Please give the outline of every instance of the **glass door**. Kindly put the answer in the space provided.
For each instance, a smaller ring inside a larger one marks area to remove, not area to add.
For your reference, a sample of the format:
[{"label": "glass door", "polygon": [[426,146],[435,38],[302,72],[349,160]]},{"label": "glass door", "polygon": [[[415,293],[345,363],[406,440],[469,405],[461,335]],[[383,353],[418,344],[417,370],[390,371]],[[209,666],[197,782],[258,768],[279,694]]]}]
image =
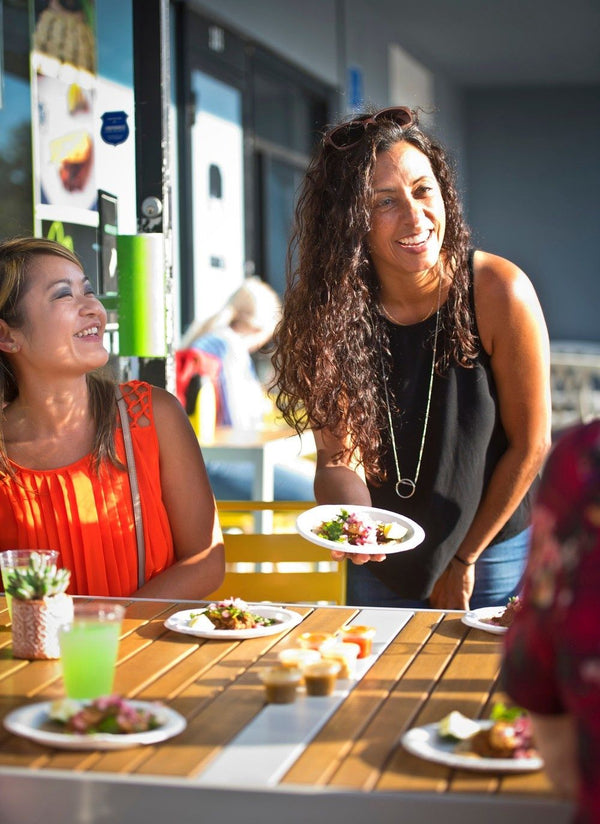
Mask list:
[{"label": "glass door", "polygon": [[334,92],[266,50],[243,34],[235,33],[186,6],[180,6],[174,52],[179,56],[177,95],[179,136],[179,176],[181,332],[194,320],[206,318],[216,311],[247,275],[256,274],[284,295],[285,261],[298,187],[321,129],[328,120]]},{"label": "glass door", "polygon": [[191,87],[195,104],[190,122],[192,234],[193,238],[193,272],[194,318],[208,317],[219,309],[244,278],[244,188],[242,106],[241,92],[236,88],[194,68],[191,73]]}]

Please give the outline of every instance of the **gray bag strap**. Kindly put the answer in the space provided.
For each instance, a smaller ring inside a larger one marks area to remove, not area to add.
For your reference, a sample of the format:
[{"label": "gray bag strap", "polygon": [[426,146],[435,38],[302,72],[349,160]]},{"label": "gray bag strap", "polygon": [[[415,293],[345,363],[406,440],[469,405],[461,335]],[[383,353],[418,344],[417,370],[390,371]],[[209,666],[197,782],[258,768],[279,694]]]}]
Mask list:
[{"label": "gray bag strap", "polygon": [[138,557],[138,588],[145,584],[145,548],[142,513],[132,441],[127,406],[119,387],[117,385],[116,390],[117,403],[121,422],[131,493],[135,526]]}]

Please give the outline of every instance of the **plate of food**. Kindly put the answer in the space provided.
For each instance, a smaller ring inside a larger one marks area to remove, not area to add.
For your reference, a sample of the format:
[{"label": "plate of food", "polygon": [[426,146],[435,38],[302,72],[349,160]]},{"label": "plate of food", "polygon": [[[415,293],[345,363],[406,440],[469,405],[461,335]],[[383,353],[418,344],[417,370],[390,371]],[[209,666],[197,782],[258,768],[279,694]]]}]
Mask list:
[{"label": "plate of food", "polygon": [[391,554],[410,550],[422,543],[425,533],[421,526],[412,520],[397,513],[382,509],[344,504],[336,505],[320,505],[307,510],[299,515],[296,521],[296,529],[300,535],[311,542],[328,549],[350,553],[373,554]]},{"label": "plate of food", "polygon": [[480,629],[493,634],[504,634],[512,623],[515,615],[520,608],[521,604],[518,596],[510,599],[505,607],[485,607],[469,611],[465,613],[461,620],[466,625],[472,628]]},{"label": "plate of food", "polygon": [[239,640],[277,634],[292,628],[301,622],[302,617],[299,613],[276,605],[258,604],[251,605],[239,598],[231,598],[210,604],[206,607],[185,610],[172,614],[164,623],[167,628],[173,631],[202,638],[216,639]]},{"label": "plate of food", "polygon": [[537,771],[543,767],[543,762],[532,742],[530,718],[526,713],[511,719],[472,720],[455,711],[440,721],[408,730],[400,740],[407,751],[421,758],[455,768],[479,771],[504,772],[524,772]]},{"label": "plate of food", "polygon": [[77,701],[69,699],[31,704],[15,709],[4,718],[4,726],[10,732],[51,747],[73,750],[115,750],[161,742],[181,733],[186,727],[186,719],[170,707],[157,703],[124,699],[119,696],[108,696],[88,701]]}]

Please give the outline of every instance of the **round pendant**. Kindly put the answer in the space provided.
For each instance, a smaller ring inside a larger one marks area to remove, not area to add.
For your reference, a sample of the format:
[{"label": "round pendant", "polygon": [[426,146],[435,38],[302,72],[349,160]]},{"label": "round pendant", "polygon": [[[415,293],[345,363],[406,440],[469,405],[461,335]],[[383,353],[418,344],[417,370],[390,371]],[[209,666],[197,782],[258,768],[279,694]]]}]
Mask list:
[{"label": "round pendant", "polygon": [[415,482],[411,480],[406,478],[407,479],[400,479],[397,483],[395,489],[397,495],[401,498],[406,499],[412,497],[415,491],[416,487]]}]

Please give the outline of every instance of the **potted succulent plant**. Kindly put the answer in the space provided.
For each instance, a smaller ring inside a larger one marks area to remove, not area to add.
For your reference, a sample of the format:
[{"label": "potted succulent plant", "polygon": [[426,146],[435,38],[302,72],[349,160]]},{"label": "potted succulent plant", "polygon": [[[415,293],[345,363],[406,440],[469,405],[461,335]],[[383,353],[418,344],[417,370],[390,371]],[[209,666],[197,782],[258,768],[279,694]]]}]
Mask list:
[{"label": "potted succulent plant", "polygon": [[73,598],[65,592],[70,582],[70,571],[66,569],[58,569],[56,565],[40,554],[32,553],[28,566],[24,568],[17,568],[9,573],[6,591],[12,598],[12,630],[13,654],[14,658],[39,659],[55,659],[60,657],[58,638],[58,627],[72,619],[73,613]]}]

